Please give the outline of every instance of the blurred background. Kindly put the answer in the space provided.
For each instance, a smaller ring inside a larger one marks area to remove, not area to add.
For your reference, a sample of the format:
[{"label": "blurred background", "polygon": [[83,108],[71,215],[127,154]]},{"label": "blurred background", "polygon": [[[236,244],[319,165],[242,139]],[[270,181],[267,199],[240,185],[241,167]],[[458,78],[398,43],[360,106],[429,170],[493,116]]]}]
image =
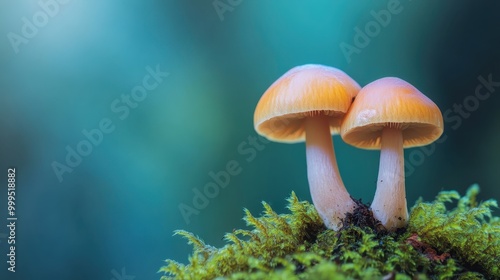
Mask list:
[{"label": "blurred background", "polygon": [[[271,83],[293,66],[317,62],[342,69],[362,85],[385,76],[397,76],[413,84],[435,102],[445,115],[445,132],[440,141],[424,150],[417,148],[405,150],[408,204],[412,205],[420,196],[429,201],[441,190],[457,190],[462,193],[473,183],[481,186],[480,199],[500,198],[500,29],[498,1],[450,2],[392,0],[366,4],[343,1],[256,1],[234,0],[196,1],[84,1],[31,0],[22,2],[0,1],[0,179],[0,222],[7,225],[7,167],[15,167],[17,176],[16,274],[7,273],[7,228],[0,225],[1,279],[156,279],[162,275],[157,272],[167,258],[186,263],[191,249],[182,238],[172,235],[175,229],[192,231],[213,246],[222,246],[224,233],[243,226],[243,207],[258,215],[262,210],[261,201],[266,200],[277,212],[286,212],[285,199],[294,190],[302,200],[310,200],[307,181],[304,144],[254,143],[253,112],[259,98]],[[344,181],[352,196],[370,202],[375,191],[379,152],[360,150],[347,145],[334,136],[337,158]],[[219,174],[224,188],[209,188],[208,197],[198,194],[218,182],[210,174]],[[227,179],[219,173],[228,169],[237,170]]]}]

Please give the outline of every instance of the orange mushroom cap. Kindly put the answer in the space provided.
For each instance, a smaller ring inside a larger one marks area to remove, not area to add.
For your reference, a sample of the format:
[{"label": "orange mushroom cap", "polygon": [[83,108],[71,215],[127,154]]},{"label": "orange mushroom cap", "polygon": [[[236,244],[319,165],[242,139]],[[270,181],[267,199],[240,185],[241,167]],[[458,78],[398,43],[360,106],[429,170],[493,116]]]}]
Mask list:
[{"label": "orange mushroom cap", "polygon": [[322,114],[329,116],[330,130],[332,134],[338,134],[342,118],[348,110],[353,99],[361,88],[355,81],[342,71],[335,68],[319,65],[309,64],[292,68],[271,85],[263,95],[257,105],[254,115],[254,122],[255,130],[261,135],[272,141],[291,143],[305,141],[304,117]]},{"label": "orange mushroom cap", "polygon": [[398,78],[388,77],[374,81],[362,88],[344,118],[341,129],[341,137],[347,144],[366,149],[381,149],[381,133],[383,128],[387,126],[401,128],[403,137],[403,148],[427,145],[438,139],[443,132],[443,117],[437,105],[417,89],[408,83]]}]

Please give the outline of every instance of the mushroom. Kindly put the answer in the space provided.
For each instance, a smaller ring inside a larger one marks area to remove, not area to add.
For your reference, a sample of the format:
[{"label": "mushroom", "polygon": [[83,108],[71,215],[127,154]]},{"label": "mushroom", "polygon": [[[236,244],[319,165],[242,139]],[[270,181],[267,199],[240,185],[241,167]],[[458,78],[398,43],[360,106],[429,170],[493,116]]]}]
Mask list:
[{"label": "mushroom", "polygon": [[338,134],[342,118],[349,108],[353,99],[360,89],[359,85],[345,73],[337,69],[321,65],[305,65],[292,68],[271,85],[263,95],[257,105],[254,115],[254,122],[255,130],[261,135],[272,141],[287,143],[306,142],[307,175],[312,199],[317,211],[328,228],[338,230],[346,213],[354,210],[355,204],[348,193],[340,176],[335,156],[332,139],[332,134]]},{"label": "mushroom", "polygon": [[415,147],[430,144],[441,136],[443,129],[443,118],[441,112],[435,103],[410,84],[398,78],[388,77],[374,81],[362,88],[345,117],[341,127],[341,136],[345,142],[359,148],[381,150],[376,192],[371,206],[374,216],[390,231],[406,226],[408,218],[407,206],[405,192],[404,155],[403,148]]}]

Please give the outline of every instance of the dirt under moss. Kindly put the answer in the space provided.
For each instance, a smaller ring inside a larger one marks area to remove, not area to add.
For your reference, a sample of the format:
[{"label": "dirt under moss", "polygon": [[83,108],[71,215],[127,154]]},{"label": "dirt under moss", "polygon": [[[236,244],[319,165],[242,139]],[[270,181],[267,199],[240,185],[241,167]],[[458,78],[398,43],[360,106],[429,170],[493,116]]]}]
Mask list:
[{"label": "dirt under moss", "polygon": [[[176,234],[185,237],[194,248],[187,265],[170,260],[159,271],[163,273],[162,280],[171,279],[500,279],[500,218],[492,216],[491,209],[498,206],[494,200],[477,202],[478,186],[473,185],[462,198],[456,191],[440,192],[433,203],[418,201],[411,211],[408,227],[391,234],[375,219],[367,206],[359,202],[357,209],[344,220],[342,229],[337,232],[325,228],[313,205],[306,201],[300,201],[293,192],[288,200],[289,214],[276,214],[267,203],[263,202],[264,212],[260,217],[255,217],[245,209],[245,220],[252,230],[236,230],[225,235],[228,245],[218,249],[205,244],[200,238],[186,231],[177,231]],[[446,207],[448,202],[454,207]]]}]

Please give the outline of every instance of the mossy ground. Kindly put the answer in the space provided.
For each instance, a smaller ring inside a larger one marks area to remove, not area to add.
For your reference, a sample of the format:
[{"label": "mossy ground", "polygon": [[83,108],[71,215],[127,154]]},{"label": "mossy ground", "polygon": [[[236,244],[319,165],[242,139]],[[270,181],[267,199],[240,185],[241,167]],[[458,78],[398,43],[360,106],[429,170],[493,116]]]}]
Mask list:
[{"label": "mossy ground", "polygon": [[[206,245],[201,239],[186,231],[179,231],[175,233],[184,237],[195,247],[187,266],[168,259],[166,265],[159,270],[165,274],[161,280],[172,279],[500,279],[500,218],[491,216],[491,207],[498,207],[494,199],[480,203],[475,200],[480,189],[476,186],[472,186],[464,197],[453,191],[439,193],[434,202],[428,203],[420,201],[412,208],[408,228],[396,233],[389,233],[374,219],[366,206],[360,204],[356,212],[346,218],[342,230],[335,232],[325,228],[313,205],[306,201],[299,201],[293,192],[288,200],[290,213],[278,215],[265,201],[263,215],[257,218],[245,209],[245,220],[252,230],[237,230],[224,236],[229,244],[219,249]],[[456,206],[449,210],[444,203],[456,202]]]}]

